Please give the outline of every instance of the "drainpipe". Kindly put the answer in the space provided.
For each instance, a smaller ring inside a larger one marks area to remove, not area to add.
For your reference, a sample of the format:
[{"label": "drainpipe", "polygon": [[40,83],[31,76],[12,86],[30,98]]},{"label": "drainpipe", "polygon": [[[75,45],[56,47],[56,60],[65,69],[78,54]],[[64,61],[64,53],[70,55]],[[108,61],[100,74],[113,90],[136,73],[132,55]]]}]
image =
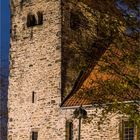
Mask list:
[{"label": "drainpipe", "polygon": [[81,119],[82,119],[80,115],[79,120],[79,125],[78,136],[78,140],[80,140],[81,132]]},{"label": "drainpipe", "polygon": [[78,140],[82,139],[81,138],[81,122],[82,118],[86,118],[87,117],[87,113],[86,110],[83,109],[81,105],[80,107],[75,109],[74,113],[74,117],[79,119],[79,123],[78,136]]}]

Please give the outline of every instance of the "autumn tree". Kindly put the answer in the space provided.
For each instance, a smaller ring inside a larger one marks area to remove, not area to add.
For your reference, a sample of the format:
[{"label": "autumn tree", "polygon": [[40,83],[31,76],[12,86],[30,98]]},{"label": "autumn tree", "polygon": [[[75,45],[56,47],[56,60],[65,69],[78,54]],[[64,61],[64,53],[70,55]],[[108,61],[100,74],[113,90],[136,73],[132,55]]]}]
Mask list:
[{"label": "autumn tree", "polygon": [[[103,108],[103,116],[105,116],[111,112],[125,114],[127,115],[138,124],[140,124],[140,93],[139,78],[140,50],[139,43],[140,39],[139,35],[140,31],[139,21],[140,21],[139,9],[140,11],[139,2],[136,0],[133,1],[129,0],[111,1],[108,0],[104,1],[97,1],[101,7],[99,7],[100,11],[100,17],[97,22],[97,35],[93,46],[87,46],[84,50],[82,55],[86,55],[87,62],[90,64],[95,63],[95,60],[98,56],[98,50],[105,50],[103,55],[98,59],[96,61],[97,65],[94,68],[94,78],[91,77],[90,84],[89,88],[83,89],[84,93],[86,90],[86,95],[92,100],[96,99],[96,105]],[[108,5],[106,9],[105,5],[102,3],[106,3]],[[111,7],[116,8],[112,11]],[[88,4],[91,6],[92,1]]]},{"label": "autumn tree", "polygon": [[[66,22],[61,23],[63,27],[62,36],[63,39],[62,44],[62,75],[62,91],[68,95],[62,103],[66,101],[70,96],[77,94],[78,97],[87,99],[90,103],[97,105],[103,109],[103,116],[105,116],[111,112],[126,114],[133,120],[139,123],[140,119],[139,108],[139,101],[140,97],[139,88],[139,64],[140,60],[139,53],[139,34],[140,30],[139,23],[139,4],[137,0],[132,1],[130,0],[100,0],[96,1],[92,0],[78,0],[80,6],[75,7],[70,14],[70,29],[68,29],[67,16],[68,13],[64,14],[63,16]],[[68,4],[68,3],[64,4],[64,11]],[[76,2],[75,5],[79,5]],[[85,84],[87,80],[87,84]]]}]

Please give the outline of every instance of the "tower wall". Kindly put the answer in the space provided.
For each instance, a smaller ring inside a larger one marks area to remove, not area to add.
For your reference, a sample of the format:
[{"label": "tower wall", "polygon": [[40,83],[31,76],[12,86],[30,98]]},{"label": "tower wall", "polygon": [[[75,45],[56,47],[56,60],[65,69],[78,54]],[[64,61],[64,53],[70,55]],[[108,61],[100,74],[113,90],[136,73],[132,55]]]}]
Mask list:
[{"label": "tower wall", "polygon": [[[35,0],[33,1],[22,1],[22,3],[15,1],[12,4],[11,27],[12,25],[11,40],[10,58],[11,64],[10,68],[9,89],[9,105],[8,103],[9,111],[9,122],[8,126],[9,132],[9,140],[29,140],[32,131],[38,131],[38,137],[40,140],[53,139],[62,140],[60,136],[63,130],[58,129],[62,126],[57,123],[60,117],[60,110],[59,106],[61,98],[60,88],[61,84],[60,76],[61,72],[60,68],[61,64],[61,36],[60,32],[61,28],[61,14],[60,0]],[[37,23],[38,19],[37,13],[38,11],[43,13],[43,24],[27,27],[27,15],[30,14],[35,16]]]}]

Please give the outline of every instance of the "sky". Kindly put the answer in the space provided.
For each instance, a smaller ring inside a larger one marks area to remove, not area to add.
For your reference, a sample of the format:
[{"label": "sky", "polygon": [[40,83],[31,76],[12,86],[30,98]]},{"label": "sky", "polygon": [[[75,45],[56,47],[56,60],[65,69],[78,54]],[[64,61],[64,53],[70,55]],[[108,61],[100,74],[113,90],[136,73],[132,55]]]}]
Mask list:
[{"label": "sky", "polygon": [[9,0],[0,0],[0,67],[5,68],[7,68],[9,63],[9,48],[10,44],[9,46],[10,34],[10,17]]}]

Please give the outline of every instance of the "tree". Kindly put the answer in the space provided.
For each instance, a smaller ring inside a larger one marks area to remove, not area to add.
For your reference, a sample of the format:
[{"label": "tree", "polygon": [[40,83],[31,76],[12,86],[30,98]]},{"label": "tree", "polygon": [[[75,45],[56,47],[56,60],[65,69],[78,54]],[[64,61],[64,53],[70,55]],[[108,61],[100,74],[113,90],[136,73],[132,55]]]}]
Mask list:
[{"label": "tree", "polygon": [[[106,13],[101,11],[97,26],[98,30],[97,34],[97,38],[95,41],[95,45],[100,47],[98,48],[106,50],[105,52],[97,61],[96,67],[94,67],[94,79],[91,75],[90,82],[90,86],[87,88],[86,86],[82,89],[91,100],[96,98],[96,102],[98,106],[103,108],[103,115],[105,116],[111,112],[119,113],[128,115],[133,120],[140,125],[140,98],[139,73],[140,55],[139,57],[140,52],[139,41],[140,41],[139,34],[140,30],[139,23],[139,8],[138,1],[125,0],[127,1],[112,1],[113,6],[114,8],[117,3],[116,10],[117,11],[118,8],[120,13],[116,12],[112,14],[108,16],[107,12],[110,13],[108,9]],[[88,46],[85,50],[84,54],[88,60],[89,63],[95,62],[93,59],[96,47],[93,48]],[[103,106],[105,102],[106,106]],[[105,2],[110,2],[106,0]]]},{"label": "tree", "polygon": [[[72,20],[76,28],[73,30],[78,30],[79,34],[75,32],[74,37],[71,34],[72,38],[67,44],[64,41],[65,47],[73,38],[78,39],[78,43],[75,41],[68,49],[64,49],[64,58],[65,69],[67,65],[67,75],[69,75],[64,78],[66,79],[65,86],[68,87],[68,92],[70,91],[70,87],[76,86],[71,84],[76,78],[72,78],[80,72],[79,77],[81,77],[87,71],[89,71],[86,77],[88,77],[87,84],[82,81],[83,85],[78,82],[80,88],[76,91],[85,95],[88,100],[94,100],[93,105],[95,102],[98,106],[103,108],[103,116],[106,116],[109,112],[113,112],[117,113],[126,114],[133,120],[138,124],[140,124],[140,96],[139,89],[140,91],[139,82],[139,65],[140,59],[139,55],[140,51],[139,44],[140,39],[139,34],[140,30],[139,23],[139,11],[140,7],[137,0],[132,1],[130,0],[107,0],[103,1],[99,0],[95,2],[92,0],[81,0],[82,3],[85,3],[88,7],[84,14],[76,12],[78,15],[71,14],[75,17],[72,19],[78,18],[79,23],[75,20]],[[88,20],[83,16],[88,10],[93,15],[86,18],[90,18]],[[84,25],[90,21],[89,25],[86,26]],[[91,28],[91,23],[96,24]],[[69,60],[68,55],[73,59]],[[96,26],[96,31],[92,29]],[[83,34],[86,38],[81,37]],[[89,38],[84,34],[88,34]],[[90,43],[91,39],[92,37],[92,43]],[[85,42],[90,39],[88,43]],[[94,19],[97,21],[94,23]],[[96,33],[94,36],[94,31]],[[79,35],[81,38],[78,38]],[[85,31],[85,27],[87,30]],[[76,79],[78,80],[81,78]]]}]

